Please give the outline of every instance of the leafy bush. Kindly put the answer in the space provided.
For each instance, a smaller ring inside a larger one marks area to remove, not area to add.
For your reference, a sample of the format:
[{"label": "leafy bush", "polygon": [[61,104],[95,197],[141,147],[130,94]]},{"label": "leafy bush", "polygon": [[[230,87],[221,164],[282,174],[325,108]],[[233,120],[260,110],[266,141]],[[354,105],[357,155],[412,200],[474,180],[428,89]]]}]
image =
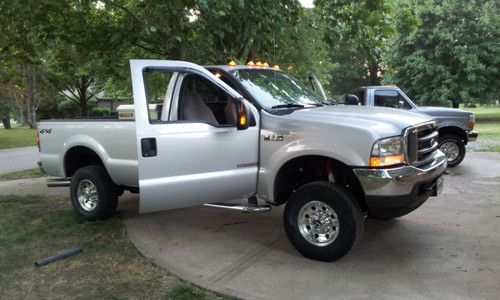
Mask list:
[{"label": "leafy bush", "polygon": [[96,108],[92,108],[90,112],[90,116],[96,116],[100,117],[107,116],[116,116],[118,115],[117,111],[111,110],[107,108],[102,108],[94,107]]}]

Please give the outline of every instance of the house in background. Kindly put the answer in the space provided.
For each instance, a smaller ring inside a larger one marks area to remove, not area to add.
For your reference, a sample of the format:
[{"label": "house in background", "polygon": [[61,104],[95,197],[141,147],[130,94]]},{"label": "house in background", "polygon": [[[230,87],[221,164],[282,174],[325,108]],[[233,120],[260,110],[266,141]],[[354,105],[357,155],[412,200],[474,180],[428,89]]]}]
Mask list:
[{"label": "house in background", "polygon": [[96,108],[109,109],[112,111],[116,111],[116,110],[119,105],[132,103],[132,98],[124,97],[107,97],[104,92],[99,92],[99,93],[95,95],[96,101]]}]

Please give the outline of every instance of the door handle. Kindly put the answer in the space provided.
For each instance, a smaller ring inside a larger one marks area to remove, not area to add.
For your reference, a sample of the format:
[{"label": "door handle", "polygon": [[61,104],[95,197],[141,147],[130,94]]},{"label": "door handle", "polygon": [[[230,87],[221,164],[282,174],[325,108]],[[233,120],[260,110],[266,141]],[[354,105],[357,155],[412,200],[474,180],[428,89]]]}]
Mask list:
[{"label": "door handle", "polygon": [[156,139],[154,138],[145,138],[141,139],[141,144],[142,156],[145,157],[155,157],[157,154],[157,150]]}]

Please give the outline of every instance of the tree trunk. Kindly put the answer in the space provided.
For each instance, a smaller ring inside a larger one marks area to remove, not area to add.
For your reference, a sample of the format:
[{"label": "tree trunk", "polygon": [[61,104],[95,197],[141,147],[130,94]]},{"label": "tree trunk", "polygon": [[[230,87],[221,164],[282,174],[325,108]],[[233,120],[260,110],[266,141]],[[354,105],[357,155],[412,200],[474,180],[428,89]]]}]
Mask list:
[{"label": "tree trunk", "polygon": [[4,129],[11,129],[10,117],[5,117],[7,118],[1,118],[2,124],[3,122]]},{"label": "tree trunk", "polygon": [[36,112],[38,108],[38,102],[36,96],[36,81],[34,69],[34,65],[26,65],[23,69],[23,75],[26,85],[26,96],[27,94],[26,105],[27,119],[25,120],[27,124],[31,129],[36,128]]},{"label": "tree trunk", "polygon": [[79,94],[80,99],[79,99],[81,107],[81,113],[82,117],[88,117],[88,108],[86,95],[86,91],[84,90]]},{"label": "tree trunk", "polygon": [[371,63],[368,68],[369,75],[369,79],[370,85],[380,85],[380,80],[378,75],[379,69],[378,63]]},{"label": "tree trunk", "polygon": [[173,48],[170,51],[169,55],[169,59],[176,60],[183,60],[184,58],[184,52],[182,47],[181,46],[177,46]]},{"label": "tree trunk", "polygon": [[26,101],[21,101],[20,105],[19,106],[19,118],[17,123],[22,125],[23,126],[27,126],[27,116]]},{"label": "tree trunk", "polygon": [[452,101],[452,107],[455,108],[459,108],[459,106],[460,102],[458,101]]},{"label": "tree trunk", "polygon": [[88,101],[89,99],[87,95],[87,92],[89,88],[92,83],[91,79],[85,76],[84,76],[77,78],[76,92],[77,90],[78,97],[78,101],[80,105],[81,111],[81,116],[84,117],[88,117],[89,114],[88,109]]}]

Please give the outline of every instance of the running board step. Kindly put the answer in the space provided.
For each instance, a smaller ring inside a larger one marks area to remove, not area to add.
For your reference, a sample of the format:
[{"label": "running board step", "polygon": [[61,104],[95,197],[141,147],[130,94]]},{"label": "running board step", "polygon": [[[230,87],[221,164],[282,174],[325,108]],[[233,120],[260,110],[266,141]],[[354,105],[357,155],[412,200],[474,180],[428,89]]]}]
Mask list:
[{"label": "running board step", "polygon": [[267,212],[271,210],[271,206],[269,205],[256,205],[258,206],[245,204],[229,203],[207,203],[209,204],[204,204],[204,206],[218,208],[228,209],[240,211],[246,213],[263,212]]}]

